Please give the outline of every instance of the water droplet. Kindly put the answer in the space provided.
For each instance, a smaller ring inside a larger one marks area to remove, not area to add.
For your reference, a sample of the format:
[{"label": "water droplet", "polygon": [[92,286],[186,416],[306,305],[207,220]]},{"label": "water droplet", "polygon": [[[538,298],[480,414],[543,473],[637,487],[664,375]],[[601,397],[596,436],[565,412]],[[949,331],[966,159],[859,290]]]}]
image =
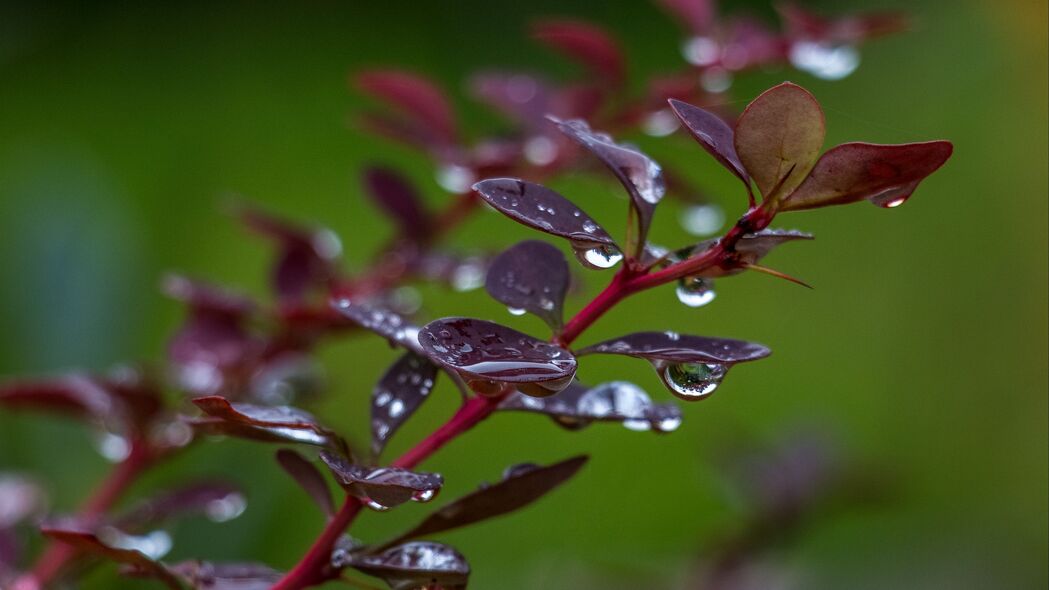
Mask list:
[{"label": "water droplet", "polygon": [[682,418],[679,416],[672,416],[663,418],[657,421],[654,426],[660,432],[666,433],[674,431],[682,425]]},{"label": "water droplet", "polygon": [[653,112],[647,115],[642,122],[642,129],[646,134],[656,137],[662,137],[667,136],[675,132],[679,126],[679,120],[670,109],[663,109]]},{"label": "water droplet", "polygon": [[722,228],[725,222],[725,214],[719,206],[712,204],[691,205],[683,210],[679,219],[681,225],[689,234],[702,237],[715,234]]},{"label": "water droplet", "polygon": [[119,549],[139,551],[147,557],[154,560],[160,559],[169,552],[172,546],[172,539],[166,531],[158,530],[142,535],[130,535],[114,527],[107,526],[99,530],[98,536],[105,544]]},{"label": "water droplet", "polygon": [[463,292],[477,289],[483,285],[485,272],[481,264],[470,262],[466,262],[456,267],[452,274],[450,281],[452,286],[456,291]]},{"label": "water droplet", "polygon": [[837,80],[848,76],[856,70],[860,61],[859,53],[855,47],[846,44],[836,45],[811,41],[799,41],[791,45],[789,58],[794,67],[807,72],[819,78],[827,80]]},{"label": "water droplet", "polygon": [[678,397],[687,401],[694,401],[705,398],[714,392],[720,384],[728,370],[727,365],[708,363],[675,363],[666,365],[660,372],[662,379],[667,387]]},{"label": "water droplet", "polygon": [[698,66],[708,66],[714,63],[719,59],[721,52],[719,44],[714,40],[708,37],[698,36],[686,40],[682,47],[682,54],[688,63]]},{"label": "water droplet", "polygon": [[685,277],[680,279],[676,288],[676,294],[679,301],[687,306],[695,308],[705,306],[715,299],[716,294],[713,288],[713,281],[699,277]]},{"label": "water droplet", "polygon": [[430,501],[436,496],[437,490],[433,489],[428,489],[416,492],[412,497],[412,501],[424,503]]},{"label": "water droplet", "polygon": [[472,170],[465,167],[453,164],[442,167],[437,171],[436,180],[439,185],[447,191],[456,194],[462,194],[468,192],[476,179]]},{"label": "water droplet", "polygon": [[118,463],[126,459],[129,455],[131,451],[131,446],[129,441],[124,437],[108,431],[104,431],[97,436],[95,442],[95,446],[98,453],[107,460],[113,463]]},{"label": "water droplet", "polygon": [[521,316],[525,314],[526,310],[522,308],[508,307],[507,309],[510,314],[514,316]]},{"label": "water droplet", "polygon": [[623,259],[623,255],[615,246],[609,245],[601,245],[597,246],[589,245],[579,247],[573,246],[574,252],[579,261],[589,268],[598,269],[605,269],[613,267]]},{"label": "water droplet", "polygon": [[907,200],[906,197],[899,197],[899,198],[888,201],[884,204],[884,208],[894,208],[899,206],[903,204]]},{"label": "water droplet", "polygon": [[373,510],[380,512],[384,512],[390,510],[390,507],[380,503],[372,499],[368,498],[364,502],[367,507]]},{"label": "water droplet", "polygon": [[633,431],[646,431],[651,429],[651,424],[647,420],[641,419],[629,419],[623,421],[622,425],[626,428]]},{"label": "water droplet", "polygon": [[390,405],[388,412],[391,418],[397,418],[402,415],[405,409],[405,404],[400,400],[394,400]]},{"label": "water droplet", "polygon": [[219,499],[214,500],[206,504],[205,509],[205,515],[211,520],[215,522],[225,522],[237,518],[243,513],[246,508],[246,500],[241,494],[233,493]]}]

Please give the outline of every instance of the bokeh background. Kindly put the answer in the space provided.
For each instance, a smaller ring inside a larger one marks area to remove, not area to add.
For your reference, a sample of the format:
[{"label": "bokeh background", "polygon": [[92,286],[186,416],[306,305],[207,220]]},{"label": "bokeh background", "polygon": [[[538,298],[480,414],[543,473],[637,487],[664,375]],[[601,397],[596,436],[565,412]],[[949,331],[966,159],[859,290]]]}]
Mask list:
[{"label": "bokeh background", "polygon": [[[849,140],[900,142],[946,137],[956,144],[955,156],[903,207],[891,211],[860,205],[789,216],[781,221],[817,234],[817,242],[783,247],[769,262],[816,285],[812,292],[759,274],[720,281],[717,301],[699,310],[678,305],[670,287],[642,294],[616,308],[584,337],[587,342],[640,327],[756,339],[776,350],[769,360],[737,369],[712,399],[686,408],[686,425],[669,437],[603,425],[572,434],[531,415],[497,416],[426,464],[446,475],[448,499],[524,459],[546,463],[582,451],[594,456],[580,478],[526,511],[445,537],[471,558],[476,588],[669,588],[700,555],[706,541],[744,518],[715,465],[719,451],[743,441],[774,440],[798,424],[831,433],[851,455],[890,471],[896,487],[891,504],[818,521],[781,553],[781,561],[811,588],[1045,588],[1047,579],[1047,121],[1046,2],[1039,0],[925,2],[858,0],[806,3],[826,12],[899,7],[915,15],[916,30],[867,44],[860,69],[848,79],[829,83],[792,70],[753,73],[737,79],[734,94],[745,101],[783,78],[799,82],[817,94],[828,114],[828,144]],[[391,231],[386,221],[361,201],[357,174],[365,162],[402,166],[434,205],[447,201],[423,156],[351,129],[348,116],[365,102],[347,88],[347,74],[360,67],[397,66],[433,76],[455,92],[463,122],[480,133],[499,119],[463,96],[462,81],[474,70],[507,65],[565,76],[566,62],[526,39],[526,23],[538,16],[576,16],[605,25],[623,40],[635,73],[679,67],[680,31],[661,10],[647,3],[558,0],[495,3],[472,0],[450,3],[299,3],[276,8],[255,3],[7,4],[0,11],[0,375],[49,373],[72,367],[103,368],[122,360],[157,359],[182,311],[155,288],[162,271],[176,269],[263,295],[268,247],[224,217],[219,204],[236,194],[295,219],[326,224],[342,237],[349,269],[360,268]],[[290,567],[322,526],[321,517],[272,461],[272,449],[232,441],[201,446],[139,483],[139,494],[194,474],[229,476],[245,486],[250,504],[241,518],[223,525],[193,520],[176,527],[173,558],[256,559]],[[35,472],[54,490],[54,509],[70,511],[107,469],[82,426],[36,415],[0,415],[0,469]],[[373,338],[354,338],[323,349],[332,393],[312,408],[329,422],[363,440],[369,389],[395,353]],[[731,212],[744,205],[734,180],[681,133],[664,139],[637,138],[650,153],[683,169]],[[480,291],[463,294],[425,287],[425,313],[487,316],[524,329],[539,329],[538,320],[512,317]],[[612,185],[590,178],[552,181],[609,225],[622,218],[623,201],[608,199]],[[495,215],[480,215],[452,243],[493,250],[526,236],[528,231]],[[445,384],[396,440],[395,453],[453,411],[455,394]],[[630,379],[663,397],[657,379],[643,362],[594,362],[583,376]],[[361,517],[353,534],[374,540],[420,518],[426,506]],[[655,242],[687,243],[670,203],[656,219]],[[106,567],[89,577],[85,588],[138,587]],[[721,8],[775,18],[766,1],[728,1]],[[585,292],[596,293],[606,278],[588,272]]]}]

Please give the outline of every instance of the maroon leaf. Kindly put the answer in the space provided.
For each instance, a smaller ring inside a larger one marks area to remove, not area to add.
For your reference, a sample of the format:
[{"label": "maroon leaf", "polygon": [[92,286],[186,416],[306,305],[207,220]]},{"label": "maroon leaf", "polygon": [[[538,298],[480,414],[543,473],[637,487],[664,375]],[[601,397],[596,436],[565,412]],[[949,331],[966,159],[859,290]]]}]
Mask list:
[{"label": "maroon leaf", "polygon": [[428,141],[432,144],[448,146],[456,144],[457,126],[450,103],[444,93],[429,81],[419,76],[408,72],[385,70],[383,71],[369,71],[358,73],[355,77],[356,86],[362,91],[399,110],[401,114],[428,136]]},{"label": "maroon leaf", "polygon": [[425,541],[397,545],[378,554],[347,553],[347,562],[334,564],[338,567],[348,566],[366,574],[383,579],[393,590],[414,590],[425,589],[460,590],[465,589],[470,572],[470,567],[465,558],[453,548],[447,545]]},{"label": "maroon leaf", "polygon": [[789,35],[796,38],[809,39],[832,43],[853,43],[898,32],[907,29],[908,19],[904,13],[896,12],[865,13],[832,18],[827,18],[811,12],[794,2],[781,2],[774,5],[786,24]]},{"label": "maroon leaf", "polygon": [[544,117],[548,114],[557,112],[553,95],[549,87],[539,79],[526,74],[498,73],[489,72],[476,75],[471,79],[470,87],[476,97],[534,133],[542,131],[549,123]]},{"label": "maroon leaf", "polygon": [[513,178],[496,178],[482,181],[474,185],[474,190],[487,202],[503,214],[518,222],[546,233],[568,239],[581,262],[591,267],[606,268],[616,263],[621,257],[618,247],[610,235],[588,215],[563,196],[552,190],[540,185]]},{"label": "maroon leaf", "polygon": [[335,513],[335,507],[331,492],[325,479],[317,468],[300,454],[290,449],[279,449],[276,454],[276,458],[281,467],[292,477],[329,518]]},{"label": "maroon leaf", "polygon": [[555,331],[561,328],[564,301],[570,281],[569,269],[563,254],[555,247],[541,241],[527,240],[514,245],[495,258],[487,274],[485,287],[488,293],[495,299],[515,310],[524,310],[537,315]]},{"label": "maroon leaf", "polygon": [[619,86],[625,80],[625,61],[617,44],[606,31],[589,23],[561,20],[548,20],[535,23],[532,27],[532,36],[536,39],[576,60],[592,70],[596,78],[611,86]]},{"label": "maroon leaf", "polygon": [[406,352],[386,372],[373,391],[371,399],[371,430],[372,434],[371,449],[373,456],[377,457],[383,450],[387,442],[400,427],[428,397],[434,386],[437,375],[437,367],[426,358],[412,352]]},{"label": "maroon leaf", "polygon": [[818,102],[808,91],[792,83],[785,82],[766,91],[749,104],[737,121],[735,132],[735,148],[741,162],[766,199],[788,196],[805,178],[815,163],[824,140],[825,128],[823,112]]},{"label": "maroon leaf", "polygon": [[115,525],[126,531],[136,532],[174,518],[178,518],[193,513],[202,513],[212,520],[219,522],[223,522],[239,516],[244,510],[245,500],[240,490],[231,484],[220,482],[205,482],[190,485],[152,497],[139,503],[114,521]]},{"label": "maroon leaf", "polygon": [[445,318],[427,324],[419,333],[419,342],[428,356],[444,366],[456,371],[468,381],[514,383],[531,395],[549,395],[567,386],[575,374],[576,361],[569,351],[498,324],[482,320],[463,318]]},{"label": "maroon leaf", "polygon": [[576,381],[562,391],[547,398],[534,398],[515,391],[499,405],[502,410],[530,412],[544,414],[566,429],[576,430],[584,427],[595,421],[620,422],[628,429],[637,431],[650,430],[661,433],[671,432],[680,426],[682,419],[681,409],[673,403],[654,404],[646,393],[634,384],[623,381],[615,381],[588,387]]},{"label": "maroon leaf", "polygon": [[674,112],[701,146],[740,179],[750,191],[750,182],[749,176],[737,154],[734,142],[734,133],[731,127],[720,117],[710,112],[678,100],[670,99],[669,103]]},{"label": "maroon leaf", "polygon": [[771,350],[759,344],[735,340],[685,335],[680,335],[674,332],[639,332],[590,346],[579,351],[578,355],[593,354],[616,354],[646,359],[652,364],[665,385],[674,395],[686,401],[695,401],[706,398],[718,387],[731,367],[736,363],[756,360],[768,356]]},{"label": "maroon leaf", "polygon": [[342,487],[350,494],[359,499],[372,509],[379,511],[384,511],[409,501],[428,502],[436,495],[443,483],[442,475],[433,473],[420,473],[394,467],[368,467],[352,464],[343,455],[322,451],[320,456]]},{"label": "maroon leaf", "polygon": [[922,180],[943,165],[952,154],[953,145],[945,140],[895,145],[881,145],[865,143],[846,143],[829,150],[821,157],[805,181],[783,201],[783,210],[797,210],[849,203],[865,199],[884,207],[894,207],[903,203]]},{"label": "maroon leaf", "polygon": [[549,466],[539,467],[532,465],[509,469],[500,482],[482,487],[476,491],[453,501],[430,515],[416,526],[381,547],[383,548],[402,543],[410,539],[429,536],[500,516],[520,509],[536,501],[575,475],[588,460],[588,456],[577,456]]},{"label": "maroon leaf", "polygon": [[333,301],[333,308],[345,317],[364,328],[376,333],[399,345],[411,350],[419,350],[418,338],[419,328],[409,322],[400,314],[388,308],[378,304],[351,301],[349,298],[341,298]]},{"label": "maroon leaf", "polygon": [[402,235],[416,239],[423,239],[430,234],[430,218],[418,193],[405,177],[390,169],[372,166],[365,169],[363,177],[365,193],[380,209],[398,223]]},{"label": "maroon leaf", "polygon": [[320,425],[312,415],[302,410],[286,406],[263,406],[245,403],[232,403],[219,395],[194,398],[193,403],[210,416],[217,418],[233,428],[219,432],[241,437],[245,431],[258,434],[265,438],[302,443],[325,447],[344,448],[345,443],[330,430]]},{"label": "maroon leaf", "polygon": [[47,537],[67,544],[87,553],[102,557],[114,562],[130,566],[160,580],[170,588],[178,590],[182,588],[177,578],[156,560],[170,547],[170,540],[163,534],[163,540],[158,536],[139,537],[128,535],[113,527],[103,527],[97,530],[84,524],[71,521],[46,523],[41,526],[41,532]]},{"label": "maroon leaf", "polygon": [[590,151],[612,171],[630,195],[632,206],[636,216],[636,233],[628,244],[628,250],[636,256],[640,253],[645,241],[655,208],[665,193],[665,181],[661,167],[649,157],[635,149],[615,143],[609,135],[592,131],[585,121],[580,120],[554,121],[563,133]]},{"label": "maroon leaf", "polygon": [[117,410],[112,394],[94,379],[86,375],[72,374],[67,376],[37,380],[20,380],[10,381],[0,384],[0,405],[16,409],[27,409],[62,412],[89,418],[102,418]]}]

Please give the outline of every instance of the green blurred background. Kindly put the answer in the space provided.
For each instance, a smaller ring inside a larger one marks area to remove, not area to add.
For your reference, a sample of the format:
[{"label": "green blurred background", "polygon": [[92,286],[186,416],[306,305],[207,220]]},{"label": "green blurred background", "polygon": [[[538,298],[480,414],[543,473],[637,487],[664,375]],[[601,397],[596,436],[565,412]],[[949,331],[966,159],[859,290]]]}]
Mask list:
[{"label": "green blurred background", "polygon": [[[892,143],[945,137],[955,142],[955,156],[902,208],[890,211],[862,205],[788,216],[780,223],[815,232],[817,242],[783,247],[769,262],[816,285],[812,292],[758,274],[720,282],[717,301],[699,310],[682,307],[669,287],[637,296],[615,310],[583,338],[586,342],[640,327],[756,339],[776,350],[770,360],[736,369],[712,400],[686,407],[685,426],[665,438],[605,425],[570,434],[530,415],[497,416],[426,464],[446,475],[449,499],[516,461],[550,461],[583,451],[594,457],[577,481],[524,512],[446,537],[472,560],[476,588],[667,587],[698,554],[703,540],[742,518],[711,461],[719,449],[742,439],[772,439],[797,423],[829,430],[855,455],[888,467],[898,478],[897,502],[883,509],[846,514],[808,530],[784,557],[812,588],[1045,588],[1047,561],[1047,120],[1045,1],[965,2],[859,0],[807,3],[826,12],[899,7],[916,16],[916,30],[865,45],[860,70],[841,82],[827,82],[790,70],[745,75],[733,89],[740,100],[788,77],[812,90],[827,109],[829,145],[850,139]],[[47,373],[71,367],[103,368],[125,359],[156,359],[182,311],[155,289],[161,272],[173,268],[263,294],[268,248],[224,217],[218,205],[237,194],[296,219],[327,224],[343,237],[349,269],[360,268],[391,230],[359,197],[359,166],[374,161],[403,166],[434,205],[447,201],[422,155],[352,131],[347,118],[364,103],[347,88],[347,73],[365,66],[400,66],[433,76],[455,91],[463,122],[477,132],[492,128],[498,118],[463,97],[461,81],[475,69],[506,65],[568,75],[566,63],[525,38],[525,25],[536,16],[578,16],[605,25],[624,40],[634,73],[676,70],[681,33],[663,12],[648,3],[547,0],[521,2],[301,3],[277,8],[254,3],[5,5],[0,12],[0,375]],[[195,520],[176,527],[173,558],[257,559],[288,568],[322,526],[321,517],[272,461],[272,448],[229,442],[200,446],[137,486],[141,493],[194,474],[230,476],[247,487],[250,507],[240,519],[221,525]],[[0,469],[34,471],[55,490],[54,508],[70,511],[109,467],[91,450],[89,433],[75,424],[35,415],[0,415]],[[374,339],[356,338],[323,349],[333,393],[314,409],[330,423],[363,440],[369,389],[395,353]],[[681,133],[665,139],[639,138],[645,150],[685,171],[733,212],[743,205],[736,182]],[[538,320],[511,317],[481,292],[459,294],[424,287],[426,314],[471,314],[538,331]],[[498,248],[528,235],[522,227],[492,215],[481,215],[452,241],[463,247]],[[608,208],[608,183],[579,178],[552,182],[609,225],[622,219],[622,201]],[[394,442],[395,453],[453,411],[455,397],[446,384]],[[587,362],[583,378],[628,378],[664,396],[645,363]],[[361,517],[353,534],[374,540],[421,517],[426,506]],[[652,234],[656,243],[685,244],[675,204],[665,206]],[[746,9],[774,21],[767,2],[723,2],[724,13]],[[88,587],[136,586],[104,568],[90,578]],[[586,291],[595,293],[607,278],[587,273]]]}]

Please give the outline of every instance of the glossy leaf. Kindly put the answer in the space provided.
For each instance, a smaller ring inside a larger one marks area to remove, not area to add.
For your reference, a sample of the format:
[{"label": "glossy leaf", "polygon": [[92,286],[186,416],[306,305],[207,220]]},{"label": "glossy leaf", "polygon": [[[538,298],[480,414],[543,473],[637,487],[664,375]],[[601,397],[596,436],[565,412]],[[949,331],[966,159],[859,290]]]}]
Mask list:
[{"label": "glossy leaf", "polygon": [[359,499],[374,510],[383,511],[409,501],[426,502],[432,499],[443,484],[442,475],[433,473],[420,473],[394,467],[368,467],[352,464],[343,455],[322,451],[320,456],[342,487],[350,494]]},{"label": "glossy leaf", "polygon": [[865,143],[845,143],[827,151],[819,160],[803,183],[783,201],[782,209],[797,210],[849,203],[865,199],[884,207],[892,207],[903,203],[922,180],[942,166],[952,154],[953,145],[946,141],[893,145],[881,145]]},{"label": "glossy leaf", "polygon": [[710,112],[678,100],[671,99],[669,103],[674,112],[698,143],[717,160],[739,178],[749,190],[750,184],[749,176],[737,154],[735,144],[734,131],[722,118]]},{"label": "glossy leaf", "polygon": [[196,590],[270,590],[282,577],[281,573],[265,565],[253,563],[215,563],[196,561],[188,561],[169,566],[168,570]]},{"label": "glossy leaf", "polygon": [[675,431],[682,423],[682,414],[679,407],[674,403],[654,404],[646,393],[634,384],[623,381],[615,381],[589,387],[575,381],[563,391],[546,398],[534,398],[515,391],[499,405],[502,410],[531,412],[548,415],[556,424],[570,430],[577,430],[597,421],[617,422],[632,430],[650,430],[662,433]]},{"label": "glossy leaf", "polygon": [[520,509],[536,501],[574,476],[588,460],[588,456],[578,456],[554,464],[542,467],[531,465],[508,469],[501,481],[485,486],[442,507],[411,529],[383,546],[387,547],[415,538],[426,537],[500,516]]},{"label": "glossy leaf", "polygon": [[494,208],[515,221],[543,232],[567,239],[573,243],[573,247],[617,246],[611,236],[587,214],[562,195],[544,186],[513,178],[494,178],[481,181],[473,186],[474,190]]},{"label": "glossy leaf", "polygon": [[347,298],[341,298],[333,301],[333,308],[345,317],[364,328],[383,336],[390,341],[411,350],[419,350],[418,338],[419,328],[409,322],[400,314],[382,305],[371,303],[355,302]]},{"label": "glossy leaf", "polygon": [[792,83],[785,82],[766,91],[749,104],[737,121],[735,129],[735,148],[741,162],[766,199],[789,195],[805,178],[815,163],[824,142],[825,126],[823,112],[815,98],[806,90]]},{"label": "glossy leaf", "polygon": [[488,293],[495,299],[513,309],[525,310],[538,316],[554,330],[561,328],[564,301],[570,282],[570,272],[564,256],[559,249],[542,241],[528,240],[512,246],[494,259],[487,274],[485,286]]},{"label": "glossy leaf", "polygon": [[81,551],[140,570],[161,581],[170,588],[178,590],[182,588],[180,581],[156,560],[170,547],[170,539],[163,535],[163,540],[159,537],[138,537],[127,535],[113,527],[104,527],[96,529],[74,521],[60,521],[42,524],[41,531],[47,537],[72,546]]},{"label": "glossy leaf", "polygon": [[465,558],[453,548],[447,545],[426,541],[421,541],[395,546],[377,554],[349,554],[349,561],[345,564],[365,574],[383,579],[394,590],[415,590],[437,588],[444,590],[465,590],[470,572],[470,567]]},{"label": "glossy leaf", "polygon": [[655,207],[664,196],[666,188],[662,168],[648,156],[635,149],[618,144],[608,135],[592,131],[585,121],[579,120],[555,121],[561,131],[592,153],[608,167],[621,182],[631,197],[631,201],[636,217],[636,234],[633,238],[634,243],[627,245],[633,255],[640,253],[646,238]]},{"label": "glossy leaf", "polygon": [[412,352],[406,352],[387,371],[373,390],[371,398],[371,449],[373,456],[377,457],[383,450],[387,442],[402,425],[428,397],[434,386],[437,375],[437,367],[426,358]]},{"label": "glossy leaf", "polygon": [[534,384],[543,389],[528,388],[527,394],[549,395],[567,386],[576,370],[576,361],[569,351],[498,324],[482,320],[465,318],[446,318],[432,322],[424,327],[419,334],[419,342],[428,356],[444,366],[456,371],[468,381],[507,383],[518,384],[519,388]]},{"label": "glossy leaf", "polygon": [[276,459],[284,471],[289,474],[318,506],[326,516],[331,517],[335,512],[335,506],[330,489],[324,477],[314,464],[295,451],[288,449],[279,449],[276,454]]},{"label": "glossy leaf", "polygon": [[364,192],[378,207],[399,225],[402,236],[418,239],[422,239],[429,235],[431,229],[429,213],[425,210],[422,199],[412,184],[402,175],[388,168],[373,166],[365,169],[363,176]]},{"label": "glossy leaf", "polygon": [[413,122],[420,132],[425,133],[429,142],[446,146],[456,144],[457,126],[450,103],[444,93],[430,81],[413,73],[390,70],[364,71],[355,76],[356,86],[361,90],[388,104],[393,105],[404,117]]},{"label": "glossy leaf", "polygon": [[[249,438],[253,433],[272,440],[302,443],[325,447],[344,448],[344,444],[338,436],[328,429],[320,425],[312,415],[302,410],[287,406],[263,406],[245,403],[233,403],[220,396],[197,397],[192,400],[203,412],[221,421],[217,428],[218,433],[242,436],[246,433]],[[222,429],[223,423],[233,428]]]},{"label": "glossy leaf", "polygon": [[612,354],[629,356],[651,360],[688,363],[700,362],[709,363],[735,363],[757,360],[768,356],[771,352],[768,348],[756,343],[730,339],[683,335],[672,332],[638,332],[596,344],[577,351],[577,355],[596,354]]},{"label": "glossy leaf", "polygon": [[612,86],[619,86],[625,78],[625,60],[617,44],[607,32],[589,23],[576,21],[558,20],[548,20],[535,23],[532,27],[532,36],[538,40],[580,62],[593,71],[595,79]]}]

